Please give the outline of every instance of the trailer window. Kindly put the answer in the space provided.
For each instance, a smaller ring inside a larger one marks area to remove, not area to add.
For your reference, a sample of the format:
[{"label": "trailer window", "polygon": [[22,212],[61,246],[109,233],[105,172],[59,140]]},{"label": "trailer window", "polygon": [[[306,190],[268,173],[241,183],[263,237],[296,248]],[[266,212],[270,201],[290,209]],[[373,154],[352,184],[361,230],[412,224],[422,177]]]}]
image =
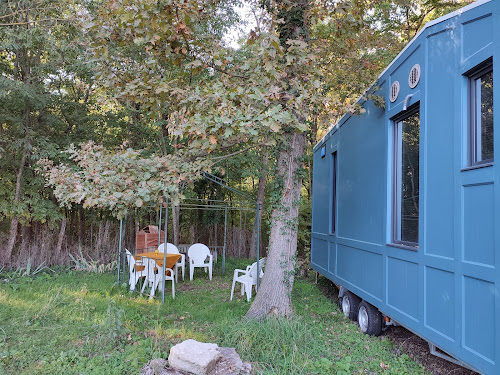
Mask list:
[{"label": "trailer window", "polygon": [[337,171],[337,151],[332,154],[332,191],[331,218],[331,234],[335,234],[336,232],[336,198],[337,194],[336,193]]},{"label": "trailer window", "polygon": [[420,131],[419,106],[410,109],[401,117],[394,122],[394,156],[393,187],[393,243],[405,245],[414,247],[418,247],[419,220],[419,141]]},{"label": "trailer window", "polygon": [[469,77],[469,150],[468,150],[470,166],[493,162],[494,157],[493,142],[493,79],[492,60],[490,59],[473,70]]}]

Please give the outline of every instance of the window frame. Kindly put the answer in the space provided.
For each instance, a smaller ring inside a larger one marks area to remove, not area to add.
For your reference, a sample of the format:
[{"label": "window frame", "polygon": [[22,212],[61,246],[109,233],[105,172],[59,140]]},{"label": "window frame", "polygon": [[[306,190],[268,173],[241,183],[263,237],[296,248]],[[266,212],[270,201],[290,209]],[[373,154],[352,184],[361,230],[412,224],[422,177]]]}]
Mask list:
[{"label": "window frame", "polygon": [[[401,113],[392,118],[393,130],[393,142],[392,153],[393,157],[392,166],[392,194],[391,201],[392,205],[391,214],[391,234],[390,243],[388,245],[414,251],[418,251],[419,247],[419,242],[416,243],[397,239],[398,235],[397,234],[401,227],[401,213],[402,209],[401,198],[401,190],[402,178],[400,170],[402,166],[401,164],[402,146],[402,126],[399,125],[406,119],[418,113],[419,115],[419,129],[420,127],[420,102],[417,102]],[[420,236],[420,216],[419,214],[418,223],[418,232]],[[419,132],[419,159],[420,157],[420,130]],[[419,174],[419,192],[420,190],[420,172]]]},{"label": "window frame", "polygon": [[469,71],[465,74],[468,80],[467,86],[468,98],[467,111],[468,109],[467,134],[467,165],[472,168],[492,165],[494,161],[494,148],[493,151],[493,157],[488,159],[478,160],[478,150],[481,145],[481,123],[477,121],[480,114],[478,110],[481,106],[481,103],[478,103],[478,95],[477,80],[483,75],[493,71],[493,61],[491,57]]}]

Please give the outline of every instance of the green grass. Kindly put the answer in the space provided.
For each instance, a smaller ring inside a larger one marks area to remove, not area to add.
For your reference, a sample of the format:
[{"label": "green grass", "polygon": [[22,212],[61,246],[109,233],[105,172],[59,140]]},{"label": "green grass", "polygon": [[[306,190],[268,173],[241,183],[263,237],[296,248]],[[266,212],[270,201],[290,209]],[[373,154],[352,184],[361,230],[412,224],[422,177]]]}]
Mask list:
[{"label": "green grass", "polygon": [[[201,269],[192,280],[177,283],[176,298],[172,300],[168,285],[165,305],[127,291],[127,287],[113,287],[114,274],[93,274],[76,272],[42,273],[33,278],[24,277],[6,281],[0,273],[0,374],[136,374],[149,359],[156,357],[167,358],[170,347],[188,338],[236,348],[244,360],[252,362],[259,374],[423,374],[424,370],[406,355],[398,356],[392,343],[384,337],[374,338],[363,335],[355,324],[344,318],[338,307],[327,299],[310,280],[296,280],[293,295],[296,318],[291,320],[270,320],[260,323],[241,319],[251,305],[238,293],[233,301],[229,301],[232,270],[246,264],[228,259],[225,277],[218,268],[211,283]],[[383,370],[381,364],[389,366]]]}]

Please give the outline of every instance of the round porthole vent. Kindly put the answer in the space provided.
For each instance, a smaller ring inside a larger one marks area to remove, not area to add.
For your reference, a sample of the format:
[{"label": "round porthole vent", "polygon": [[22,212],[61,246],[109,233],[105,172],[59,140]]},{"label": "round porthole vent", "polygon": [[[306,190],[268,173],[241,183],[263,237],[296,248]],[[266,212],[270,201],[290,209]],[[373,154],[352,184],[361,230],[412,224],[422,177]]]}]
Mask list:
[{"label": "round porthole vent", "polygon": [[411,69],[409,75],[408,81],[410,88],[415,88],[419,82],[421,73],[421,69],[419,64],[415,64]]},{"label": "round porthole vent", "polygon": [[390,100],[391,102],[395,102],[398,97],[400,90],[400,86],[399,81],[395,81],[391,86],[390,91]]}]

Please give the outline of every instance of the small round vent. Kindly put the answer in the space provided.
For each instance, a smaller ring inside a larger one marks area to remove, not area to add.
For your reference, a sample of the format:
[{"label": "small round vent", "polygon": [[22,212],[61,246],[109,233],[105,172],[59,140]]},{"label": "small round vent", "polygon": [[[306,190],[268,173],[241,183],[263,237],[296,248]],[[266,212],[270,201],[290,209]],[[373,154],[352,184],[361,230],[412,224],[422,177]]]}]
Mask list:
[{"label": "small round vent", "polygon": [[395,81],[391,86],[390,91],[390,100],[391,102],[395,102],[398,97],[400,89],[400,86],[399,81]]},{"label": "small round vent", "polygon": [[420,79],[421,69],[419,64],[415,64],[411,69],[409,75],[408,81],[410,88],[415,88],[419,82]]}]

